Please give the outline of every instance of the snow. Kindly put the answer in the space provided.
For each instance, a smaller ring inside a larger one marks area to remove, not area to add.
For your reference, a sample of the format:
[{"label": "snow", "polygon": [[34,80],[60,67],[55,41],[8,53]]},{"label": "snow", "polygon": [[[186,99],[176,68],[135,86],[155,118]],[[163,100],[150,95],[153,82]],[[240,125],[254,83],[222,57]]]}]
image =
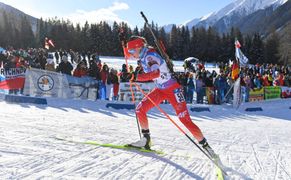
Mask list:
[{"label": "snow", "polygon": [[211,26],[213,25],[219,20],[226,17],[230,17],[234,14],[242,16],[245,16],[255,12],[256,11],[262,9],[264,9],[270,6],[274,5],[274,7],[277,7],[287,2],[289,0],[237,0],[233,2],[232,2],[216,12],[213,12],[204,16],[197,20],[197,18],[193,19],[188,22],[196,22],[194,23],[190,23],[186,24],[190,30],[192,27],[197,25],[198,27],[201,25],[205,27]]},{"label": "snow", "polygon": [[[135,141],[140,138],[137,132],[135,114],[133,110],[118,110],[106,108],[106,101],[71,100],[48,98],[48,105],[20,104],[9,104],[0,99],[0,179],[7,179],[150,179],[215,179],[214,167],[208,159],[155,108],[149,112],[150,129],[153,142],[153,149],[165,151],[165,155],[158,155],[100,147],[58,140],[57,137],[84,142],[90,140],[106,143],[123,144]],[[218,153],[228,172],[230,179],[291,179],[291,99],[246,103],[236,110],[228,105],[217,106],[213,105],[192,105],[188,107],[209,107],[211,112],[190,112],[192,120],[201,128],[214,150]],[[173,119],[178,120],[169,104],[160,105]],[[263,107],[263,112],[245,112],[246,107]],[[185,128],[177,121],[181,127]]]}]

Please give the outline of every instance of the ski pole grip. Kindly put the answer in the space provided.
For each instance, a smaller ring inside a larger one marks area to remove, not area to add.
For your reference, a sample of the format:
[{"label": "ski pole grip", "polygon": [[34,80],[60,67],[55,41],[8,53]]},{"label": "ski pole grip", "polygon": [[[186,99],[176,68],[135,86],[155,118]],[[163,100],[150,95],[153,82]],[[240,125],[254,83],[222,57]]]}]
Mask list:
[{"label": "ski pole grip", "polygon": [[148,23],[148,21],[146,17],[142,11],[140,12],[146,23]]}]

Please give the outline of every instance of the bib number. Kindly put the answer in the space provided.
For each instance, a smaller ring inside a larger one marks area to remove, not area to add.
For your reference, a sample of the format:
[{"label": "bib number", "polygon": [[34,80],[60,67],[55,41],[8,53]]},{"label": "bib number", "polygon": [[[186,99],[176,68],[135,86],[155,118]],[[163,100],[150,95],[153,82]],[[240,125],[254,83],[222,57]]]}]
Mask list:
[{"label": "bib number", "polygon": [[185,100],[183,93],[181,89],[176,89],[175,91],[174,89],[174,94],[177,102],[180,103],[184,102]]}]

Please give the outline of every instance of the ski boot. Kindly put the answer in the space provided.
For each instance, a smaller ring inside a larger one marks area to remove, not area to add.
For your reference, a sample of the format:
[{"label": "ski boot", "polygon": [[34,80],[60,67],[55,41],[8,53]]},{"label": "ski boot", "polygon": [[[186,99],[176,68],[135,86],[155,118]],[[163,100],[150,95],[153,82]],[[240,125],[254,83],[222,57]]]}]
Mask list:
[{"label": "ski boot", "polygon": [[151,140],[149,130],[144,130],[143,128],[142,132],[143,136],[140,140],[130,144],[128,144],[128,146],[133,147],[139,148],[143,148],[149,150],[151,150]]},{"label": "ski boot", "polygon": [[203,148],[212,159],[216,161],[217,159],[218,161],[219,157],[209,145],[206,139],[204,138],[203,140],[198,143],[201,144]]}]

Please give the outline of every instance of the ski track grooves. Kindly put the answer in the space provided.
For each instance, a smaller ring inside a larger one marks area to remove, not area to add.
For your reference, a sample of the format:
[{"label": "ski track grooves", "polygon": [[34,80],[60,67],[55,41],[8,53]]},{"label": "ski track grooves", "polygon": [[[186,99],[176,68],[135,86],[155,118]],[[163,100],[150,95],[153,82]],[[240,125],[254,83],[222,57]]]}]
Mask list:
[{"label": "ski track grooves", "polygon": [[258,157],[258,154],[254,147],[253,143],[251,146],[253,151],[253,153],[255,160],[257,163],[259,167],[259,172],[258,172],[260,176],[262,176],[266,173],[265,172],[261,163]]},{"label": "ski track grooves", "polygon": [[[135,154],[129,158],[127,158],[118,164],[116,168],[112,167],[110,168],[115,168],[111,170],[109,175],[108,174],[104,174],[99,177],[98,178],[102,179],[107,177],[105,176],[109,176],[109,179],[110,177],[110,176],[114,175],[116,179],[118,177],[120,176],[117,174],[123,175],[125,171],[126,172],[128,167],[131,166],[132,166],[130,159],[136,158],[138,155],[139,154]],[[120,153],[119,156],[122,157],[125,155],[122,153]],[[110,159],[106,159],[106,161],[111,161]],[[101,160],[100,163],[102,163]]]},{"label": "ski track grooves", "polygon": [[[61,165],[70,161],[74,161],[75,159],[76,158],[84,154],[85,153],[87,153],[91,151],[96,150],[96,148],[91,148],[86,151],[82,152],[81,152],[77,154],[66,158],[61,160],[61,162],[49,162],[52,164],[58,164],[58,166],[63,166]],[[26,178],[30,176],[35,173],[38,173],[44,170],[47,170],[47,167],[46,166],[42,167],[43,166],[38,167],[37,165],[38,161],[33,161],[36,163],[35,167],[37,168],[35,169],[32,167],[31,171],[27,172],[23,174],[18,175],[17,178],[24,179],[22,178]],[[24,166],[28,166],[31,165],[31,162],[27,162],[27,165],[24,164]]]},{"label": "ski track grooves", "polygon": [[[278,166],[282,168],[282,169],[291,180],[291,176],[290,175],[284,167],[278,160],[280,156],[280,152],[281,153],[279,150],[278,154],[277,159],[273,152],[270,152],[272,157],[276,164],[276,173],[274,177],[276,180],[277,173],[279,172],[277,172],[279,168],[278,167]],[[266,134],[266,139],[269,147],[271,147],[269,139],[269,138]]]}]

